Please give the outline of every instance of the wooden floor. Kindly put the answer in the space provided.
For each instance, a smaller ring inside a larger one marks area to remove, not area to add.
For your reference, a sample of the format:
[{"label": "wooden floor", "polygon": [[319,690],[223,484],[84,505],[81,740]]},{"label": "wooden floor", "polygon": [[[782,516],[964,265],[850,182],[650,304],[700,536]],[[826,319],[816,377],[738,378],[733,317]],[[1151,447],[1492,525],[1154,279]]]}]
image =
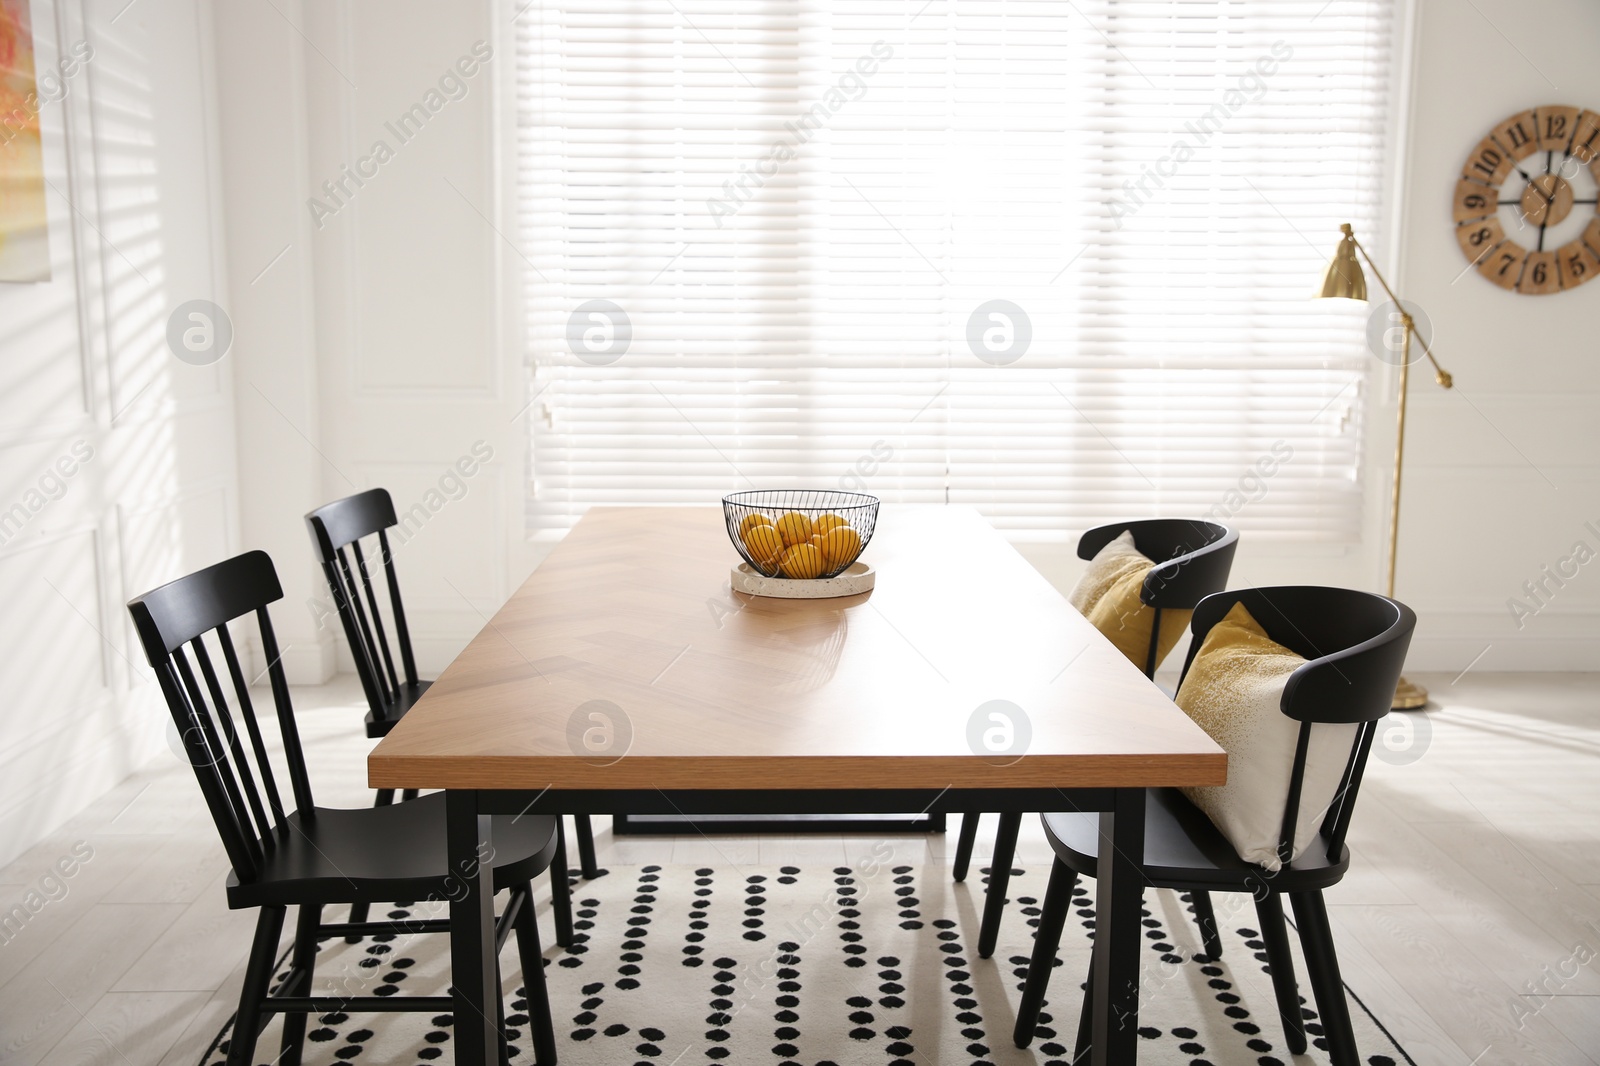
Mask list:
[{"label": "wooden floor", "polygon": [[[1422,716],[1407,716],[1376,749],[1353,827],[1353,873],[1328,895],[1347,981],[1388,1026],[1418,1064],[1600,1063],[1600,678],[1599,674],[1424,677],[1440,705]],[[254,921],[224,907],[225,862],[188,768],[165,755],[0,872],[0,911],[9,910],[76,846],[93,850],[48,904],[0,948],[0,1064],[193,1065],[232,1009]],[[614,838],[601,819],[601,863],[843,863],[876,842],[873,837]],[[314,784],[323,805],[365,805],[359,690],[349,678],[297,694]],[[949,836],[895,838],[898,856],[941,866],[955,841]],[[1018,849],[1022,863],[1048,862],[1048,850],[1031,819]],[[993,818],[980,836],[979,855],[986,859]],[[1219,897],[1219,916],[1238,905]]]}]

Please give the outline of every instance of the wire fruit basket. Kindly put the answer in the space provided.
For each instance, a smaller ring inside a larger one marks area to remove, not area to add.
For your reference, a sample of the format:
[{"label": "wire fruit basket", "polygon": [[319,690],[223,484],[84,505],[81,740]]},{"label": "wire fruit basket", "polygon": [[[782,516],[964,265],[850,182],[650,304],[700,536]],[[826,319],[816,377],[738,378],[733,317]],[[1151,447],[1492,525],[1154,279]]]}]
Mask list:
[{"label": "wire fruit basket", "polygon": [[873,536],[880,500],[870,495],[840,490],[789,489],[744,491],[727,495],[722,500],[727,531],[733,545],[752,570],[765,577],[780,577],[796,580],[836,578],[854,563]]}]

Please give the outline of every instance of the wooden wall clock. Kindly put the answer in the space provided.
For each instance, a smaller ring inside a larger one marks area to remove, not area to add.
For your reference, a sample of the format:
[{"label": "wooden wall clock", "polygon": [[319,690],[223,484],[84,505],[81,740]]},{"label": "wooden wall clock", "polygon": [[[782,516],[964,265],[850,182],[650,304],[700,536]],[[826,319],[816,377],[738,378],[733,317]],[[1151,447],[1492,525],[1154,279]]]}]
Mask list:
[{"label": "wooden wall clock", "polygon": [[1600,208],[1600,113],[1569,106],[1548,105],[1517,113],[1498,125],[1472,151],[1462,169],[1454,194],[1453,213],[1459,245],[1477,271],[1502,288],[1524,294],[1543,295],[1574,288],[1600,275]]}]

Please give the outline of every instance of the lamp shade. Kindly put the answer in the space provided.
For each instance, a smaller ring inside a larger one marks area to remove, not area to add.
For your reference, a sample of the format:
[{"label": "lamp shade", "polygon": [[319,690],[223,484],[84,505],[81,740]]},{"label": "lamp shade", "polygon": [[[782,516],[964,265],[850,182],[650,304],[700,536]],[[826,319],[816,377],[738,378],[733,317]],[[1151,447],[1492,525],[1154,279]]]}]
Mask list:
[{"label": "lamp shade", "polygon": [[1341,227],[1344,235],[1331,262],[1326,269],[1318,294],[1318,298],[1344,298],[1365,301],[1367,297],[1365,277],[1356,255],[1357,248],[1352,229],[1348,223]]}]

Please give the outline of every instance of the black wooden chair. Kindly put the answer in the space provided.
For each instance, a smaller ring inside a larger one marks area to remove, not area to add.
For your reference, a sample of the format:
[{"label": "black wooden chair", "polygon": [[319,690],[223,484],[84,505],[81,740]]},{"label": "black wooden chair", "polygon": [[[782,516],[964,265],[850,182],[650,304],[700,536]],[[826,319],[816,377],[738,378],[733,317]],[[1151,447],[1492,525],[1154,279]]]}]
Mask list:
[{"label": "black wooden chair", "polygon": [[[1147,575],[1140,593],[1141,602],[1153,609],[1150,640],[1143,672],[1152,679],[1159,664],[1159,646],[1163,610],[1192,610],[1202,599],[1225,588],[1238,542],[1238,532],[1224,525],[1197,519],[1150,519],[1114,523],[1093,528],[1082,534],[1077,549],[1080,559],[1089,560],[1125,531],[1131,531],[1139,551],[1158,563]],[[990,958],[997,942],[1022,815],[1013,813],[1000,815],[977,947],[981,957]],[[953,867],[953,881],[965,880],[982,814],[975,812],[963,815]],[[1209,952],[1220,955],[1221,947],[1210,902],[1202,893],[1195,894],[1196,917]]]},{"label": "black wooden chair", "polygon": [[[1287,895],[1292,906],[1333,1066],[1358,1066],[1359,1060],[1322,891],[1341,880],[1351,861],[1345,839],[1377,723],[1389,711],[1416,619],[1410,608],[1376,594],[1333,588],[1298,586],[1231,591],[1208,597],[1196,610],[1186,674],[1205,635],[1240,601],[1273,639],[1308,659],[1287,680],[1280,704],[1283,713],[1300,724],[1277,853],[1286,860],[1291,854],[1311,730],[1321,724],[1359,724],[1338,790],[1323,818],[1318,837],[1297,857],[1274,872],[1244,861],[1205,815],[1175,789],[1150,789],[1147,794],[1143,875],[1147,885],[1190,893],[1239,892],[1252,894],[1288,1048],[1296,1056],[1306,1051],[1306,1037],[1280,898]],[[1033,1036],[1078,876],[1095,877],[1100,839],[1097,814],[1070,812],[1043,815],[1044,827],[1055,856],[1014,1032],[1016,1046],[1026,1047]],[[1085,993],[1074,1061],[1086,1061],[1092,1004]]]},{"label": "black wooden chair", "polygon": [[[316,807],[268,607],[283,595],[271,558],[255,550],[179,579],[131,600],[128,607],[232,866],[227,892],[230,909],[258,908],[259,914],[227,1057],[228,1066],[250,1066],[256,1041],[272,1014],[285,1013],[280,1064],[299,1064],[308,1014],[336,1012],[452,1012],[450,996],[312,995],[318,941],[343,936],[448,932],[448,919],[322,923],[324,906],[445,900],[461,890],[461,880],[447,867],[444,795],[373,808],[335,809]],[[492,864],[495,889],[510,892],[496,925],[497,947],[516,931],[532,1038],[538,1066],[554,1066],[556,1053],[530,881],[543,871],[564,886],[567,875],[558,855],[558,821],[550,815],[495,819]],[[278,732],[294,805],[284,808],[273,762],[230,631],[230,622],[246,628],[252,614],[268,672]],[[273,994],[270,990],[282,928],[290,905],[299,908],[288,975]],[[221,653],[221,671],[208,645]]]},{"label": "black wooden chair", "polygon": [[[305,515],[309,531],[344,630],[369,707],[366,723],[368,737],[384,737],[431,685],[431,681],[419,680],[387,531],[399,525],[389,492],[378,487],[325,505]],[[375,561],[381,565],[401,668],[397,674],[380,602],[360,539],[373,536],[377,538]],[[599,876],[590,818],[581,814],[574,819],[582,874],[588,879]],[[570,908],[564,893],[558,904],[558,943],[570,944]],[[378,790],[376,805],[385,805],[393,801],[393,790]],[[363,915],[356,911],[351,919],[358,922]],[[412,799],[416,792],[408,791],[403,798]]]}]

